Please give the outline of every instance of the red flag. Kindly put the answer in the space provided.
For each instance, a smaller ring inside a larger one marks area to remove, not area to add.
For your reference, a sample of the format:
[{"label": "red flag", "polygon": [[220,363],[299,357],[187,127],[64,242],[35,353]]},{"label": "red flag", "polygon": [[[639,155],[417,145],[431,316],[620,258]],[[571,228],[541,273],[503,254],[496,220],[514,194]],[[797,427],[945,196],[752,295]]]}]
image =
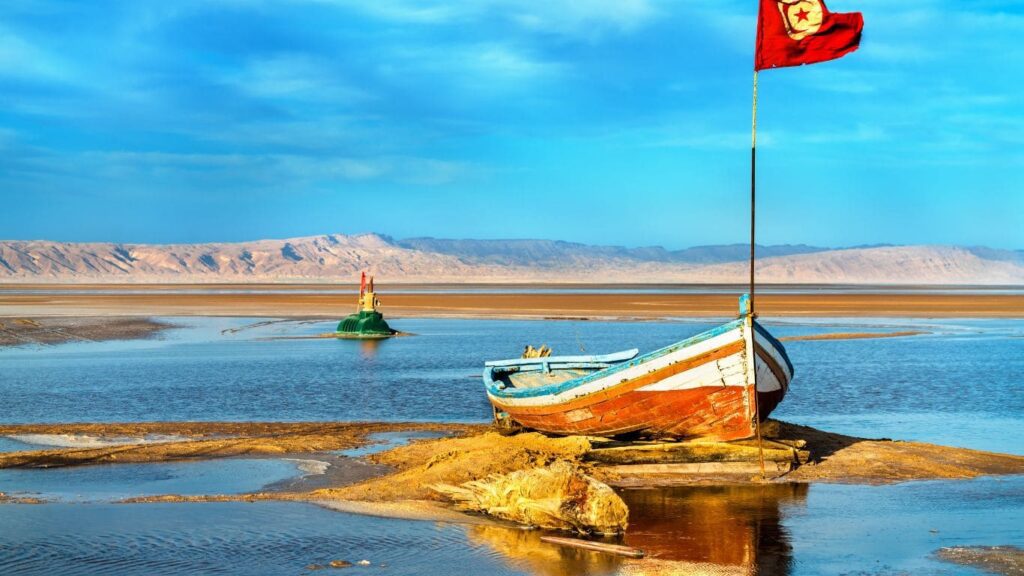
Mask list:
[{"label": "red flag", "polygon": [[830,13],[822,0],[760,0],[755,60],[755,70],[815,63],[839,58],[858,48],[863,26],[862,13]]}]

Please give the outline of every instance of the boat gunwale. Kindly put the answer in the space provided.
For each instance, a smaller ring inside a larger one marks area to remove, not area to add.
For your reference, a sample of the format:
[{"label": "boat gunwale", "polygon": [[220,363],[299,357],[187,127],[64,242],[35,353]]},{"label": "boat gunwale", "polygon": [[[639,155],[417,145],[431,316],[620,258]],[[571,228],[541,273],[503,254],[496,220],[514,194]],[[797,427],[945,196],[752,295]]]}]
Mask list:
[{"label": "boat gunwale", "polygon": [[730,322],[715,327],[686,339],[637,357],[627,362],[623,362],[581,377],[558,383],[529,388],[499,388],[493,377],[496,368],[489,366],[485,368],[483,376],[485,387],[489,395],[499,398],[524,398],[559,394],[601,378],[623,371],[726,333],[737,328],[741,328],[746,320],[744,316]]},{"label": "boat gunwale", "polygon": [[769,331],[756,322],[752,322],[755,331],[769,342],[781,356],[785,362],[789,370],[791,380],[795,375],[795,371],[792,363],[782,343],[768,332]]},{"label": "boat gunwale", "polygon": [[[599,362],[557,362],[546,365],[547,371],[574,369],[588,369],[602,370],[616,365],[619,363]],[[530,365],[518,366],[487,367],[492,374],[516,374],[543,371],[545,371],[545,365],[537,364],[528,364]]]},{"label": "boat gunwale", "polygon": [[635,359],[640,351],[638,347],[602,355],[575,355],[522,358],[492,361],[485,362],[485,367],[496,368],[501,368],[549,365],[568,363],[596,363],[611,364]]}]

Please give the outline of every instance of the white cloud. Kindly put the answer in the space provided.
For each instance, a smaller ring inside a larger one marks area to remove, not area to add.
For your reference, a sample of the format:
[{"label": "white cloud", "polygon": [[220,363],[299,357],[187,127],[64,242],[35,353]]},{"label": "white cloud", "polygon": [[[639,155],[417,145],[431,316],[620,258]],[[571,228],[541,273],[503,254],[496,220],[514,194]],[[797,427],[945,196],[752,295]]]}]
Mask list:
[{"label": "white cloud", "polygon": [[359,11],[372,17],[393,22],[419,24],[440,24],[463,23],[505,19],[527,30],[571,36],[591,38],[610,32],[630,33],[654,19],[657,12],[649,0],[549,0],[545,1],[527,0],[372,0],[304,0],[310,2],[333,5]]},{"label": "white cloud", "polygon": [[790,133],[784,136],[784,139],[797,143],[818,144],[849,143],[861,143],[882,141],[888,138],[887,133],[880,127],[860,124],[852,129],[833,129],[823,132],[814,132]]},{"label": "white cloud", "polygon": [[252,60],[238,73],[231,77],[234,84],[243,91],[253,96],[269,98],[293,98],[302,100],[331,101],[341,103],[348,103],[369,98],[366,92],[348,85],[340,78],[340,71],[324,62],[308,55],[294,54],[280,54],[267,58]]},{"label": "white cloud", "polygon": [[[658,148],[726,149],[731,150],[749,149],[751,141],[751,133],[738,131],[730,132],[716,131],[693,130],[671,135],[663,135],[652,140],[650,146]],[[759,144],[765,144],[771,139],[767,133],[759,133]]]},{"label": "white cloud", "polygon": [[634,31],[653,20],[656,15],[656,9],[646,0],[618,0],[611,2],[604,0],[556,0],[552,1],[520,0],[500,0],[494,2],[494,9],[509,14],[513,20],[525,28],[545,32],[588,37],[598,36],[607,32],[629,33]]},{"label": "white cloud", "polygon": [[0,77],[4,76],[42,80],[65,80],[68,76],[68,68],[59,59],[8,30],[0,28]]},{"label": "white cloud", "polygon": [[933,49],[919,44],[904,42],[889,42],[868,39],[862,46],[859,51],[860,56],[884,62],[919,62],[937,59],[939,55]]},{"label": "white cloud", "polygon": [[496,44],[473,46],[464,50],[462,55],[465,61],[482,72],[508,77],[534,77],[556,73],[562,69],[562,65],[556,63],[534,58],[510,47]]},{"label": "white cloud", "polygon": [[28,173],[73,176],[134,185],[144,182],[157,188],[168,183],[183,181],[201,183],[205,186],[239,187],[260,186],[286,190],[309,185],[339,185],[345,182],[364,181],[387,181],[413,185],[434,186],[447,184],[473,174],[474,170],[468,163],[413,156],[391,155],[361,157],[317,156],[278,153],[260,154],[229,153],[221,154],[118,151],[91,151],[68,153],[36,148],[0,160],[0,172],[23,174]]},{"label": "white cloud", "polygon": [[387,62],[378,68],[378,73],[390,81],[404,82],[409,78],[426,75],[437,80],[442,87],[455,88],[464,94],[506,93],[528,91],[534,86],[533,82],[558,78],[570,69],[566,64],[541,57],[525,47],[499,43],[472,43],[455,46],[402,46],[393,48],[380,58]]},{"label": "white cloud", "polygon": [[899,84],[897,77],[890,73],[857,69],[845,69],[835,66],[821,65],[823,66],[802,68],[799,74],[792,74],[794,80],[809,89],[850,95],[870,94],[889,89]]}]

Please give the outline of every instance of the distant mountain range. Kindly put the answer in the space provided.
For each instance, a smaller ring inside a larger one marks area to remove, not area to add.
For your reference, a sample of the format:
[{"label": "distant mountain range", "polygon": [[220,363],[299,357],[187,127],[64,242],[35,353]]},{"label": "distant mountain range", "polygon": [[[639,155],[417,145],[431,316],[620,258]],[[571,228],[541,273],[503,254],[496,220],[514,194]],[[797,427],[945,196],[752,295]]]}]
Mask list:
[{"label": "distant mountain range", "polygon": [[[661,247],[627,248],[545,240],[461,240],[422,238],[399,240],[376,234],[347,235],[332,234],[299,238],[231,243],[173,244],[66,243],[49,241],[0,241],[0,281],[8,283],[45,282],[70,283],[101,282],[147,283],[264,282],[351,282],[362,269],[376,274],[381,282],[544,282],[637,283],[660,282],[697,283],[743,283],[747,276],[748,246],[743,244],[704,246],[672,251]],[[758,280],[767,283],[922,284],[1024,284],[1024,250],[1001,250],[982,247],[878,245],[838,249],[799,245],[758,246]]]},{"label": "distant mountain range", "polygon": [[[660,246],[629,248],[614,246],[596,246],[562,241],[540,240],[460,240],[425,238],[414,238],[393,242],[401,247],[428,252],[452,255],[467,261],[508,266],[562,266],[584,259],[621,259],[650,262],[689,264],[706,264],[748,260],[749,256],[749,244],[740,244],[700,246],[674,251],[670,251]],[[783,256],[826,251],[830,249],[799,244],[795,245],[759,246],[759,257]]]}]

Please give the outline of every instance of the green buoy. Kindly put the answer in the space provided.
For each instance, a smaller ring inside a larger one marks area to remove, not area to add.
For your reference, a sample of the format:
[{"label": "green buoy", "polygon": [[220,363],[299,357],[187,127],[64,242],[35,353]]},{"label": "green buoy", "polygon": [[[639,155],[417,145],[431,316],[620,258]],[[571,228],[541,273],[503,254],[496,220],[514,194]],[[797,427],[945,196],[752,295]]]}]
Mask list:
[{"label": "green buoy", "polygon": [[374,339],[391,337],[397,334],[385,321],[382,314],[376,309],[379,303],[375,295],[372,276],[368,282],[364,271],[361,276],[360,293],[357,312],[346,317],[338,325],[336,333],[338,337],[358,339]]}]

